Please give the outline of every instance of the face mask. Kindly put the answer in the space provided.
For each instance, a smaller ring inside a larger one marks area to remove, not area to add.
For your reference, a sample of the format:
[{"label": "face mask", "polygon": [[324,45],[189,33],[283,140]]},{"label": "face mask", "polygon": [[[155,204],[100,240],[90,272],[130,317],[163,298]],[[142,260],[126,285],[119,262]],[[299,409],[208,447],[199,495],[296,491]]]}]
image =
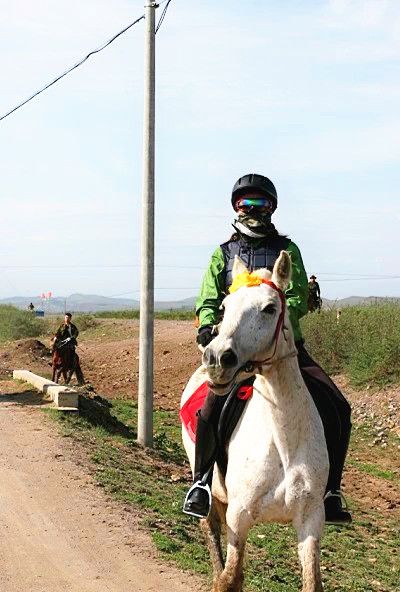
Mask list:
[{"label": "face mask", "polygon": [[271,213],[259,213],[255,210],[245,213],[239,211],[238,217],[238,221],[244,226],[250,230],[254,231],[262,235],[268,232],[273,226],[271,220]]}]

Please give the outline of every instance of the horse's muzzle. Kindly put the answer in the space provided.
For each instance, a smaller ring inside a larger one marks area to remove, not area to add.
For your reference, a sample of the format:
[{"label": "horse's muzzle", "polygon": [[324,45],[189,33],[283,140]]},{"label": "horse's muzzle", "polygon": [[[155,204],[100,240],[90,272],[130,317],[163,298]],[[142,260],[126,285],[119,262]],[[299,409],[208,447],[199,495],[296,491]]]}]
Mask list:
[{"label": "horse's muzzle", "polygon": [[226,350],[218,356],[213,350],[210,346],[205,349],[203,356],[203,363],[208,367],[206,368],[212,367],[216,368],[220,367],[221,369],[225,370],[237,367],[238,363],[238,358],[234,351],[230,348]]},{"label": "horse's muzzle", "polygon": [[213,341],[205,350],[203,354],[203,363],[207,370],[208,376],[208,383],[210,388],[215,394],[222,395],[226,394],[231,388],[234,382],[239,364],[238,357],[232,348],[227,348],[220,352],[215,346]]}]

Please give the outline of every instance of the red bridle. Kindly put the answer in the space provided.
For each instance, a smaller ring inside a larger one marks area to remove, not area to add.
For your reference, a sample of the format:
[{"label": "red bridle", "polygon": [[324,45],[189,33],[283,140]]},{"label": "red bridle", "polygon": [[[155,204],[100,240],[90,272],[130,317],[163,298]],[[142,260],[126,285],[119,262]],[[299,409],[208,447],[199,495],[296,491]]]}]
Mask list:
[{"label": "red bridle", "polygon": [[271,356],[263,360],[248,361],[245,366],[245,371],[252,372],[256,366],[260,367],[265,364],[270,362],[274,357],[276,353],[278,342],[279,337],[280,333],[283,328],[285,309],[285,296],[282,290],[273,282],[269,280],[264,279],[260,280],[272,288],[278,293],[281,305],[281,310],[278,319],[274,334],[274,350]]}]

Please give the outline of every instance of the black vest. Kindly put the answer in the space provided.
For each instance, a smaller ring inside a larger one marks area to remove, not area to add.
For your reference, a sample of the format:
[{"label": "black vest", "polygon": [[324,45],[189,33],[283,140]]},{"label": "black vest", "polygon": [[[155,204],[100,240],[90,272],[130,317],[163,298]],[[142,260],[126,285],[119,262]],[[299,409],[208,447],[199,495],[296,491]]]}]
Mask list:
[{"label": "black vest", "polygon": [[257,241],[255,245],[241,237],[236,239],[232,239],[220,245],[225,259],[225,291],[232,283],[232,272],[235,255],[238,255],[250,272],[257,269],[266,268],[271,271],[281,251],[286,249],[291,242],[288,238],[278,235],[275,237],[268,237],[261,242]]}]

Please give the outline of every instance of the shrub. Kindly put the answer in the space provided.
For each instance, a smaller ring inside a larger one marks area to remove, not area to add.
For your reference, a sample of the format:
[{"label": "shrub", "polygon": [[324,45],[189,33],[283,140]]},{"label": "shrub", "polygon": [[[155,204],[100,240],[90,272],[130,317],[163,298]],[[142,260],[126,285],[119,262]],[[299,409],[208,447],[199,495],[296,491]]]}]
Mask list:
[{"label": "shrub", "polygon": [[0,305],[0,341],[7,341],[30,337],[36,337],[42,334],[47,329],[47,324],[45,320],[37,317],[29,311],[20,310],[10,305]]},{"label": "shrub", "polygon": [[323,311],[319,314],[309,314],[301,321],[307,347],[312,355],[328,373],[346,372],[354,384],[360,386],[370,382],[380,385],[400,382],[400,305],[389,303],[371,306],[350,307],[343,309],[339,323],[337,323],[335,310]]},{"label": "shrub", "polygon": [[76,315],[78,316],[72,318],[72,322],[77,326],[80,332],[93,328],[95,328],[99,323],[93,315],[87,314],[82,314],[80,315]]}]

